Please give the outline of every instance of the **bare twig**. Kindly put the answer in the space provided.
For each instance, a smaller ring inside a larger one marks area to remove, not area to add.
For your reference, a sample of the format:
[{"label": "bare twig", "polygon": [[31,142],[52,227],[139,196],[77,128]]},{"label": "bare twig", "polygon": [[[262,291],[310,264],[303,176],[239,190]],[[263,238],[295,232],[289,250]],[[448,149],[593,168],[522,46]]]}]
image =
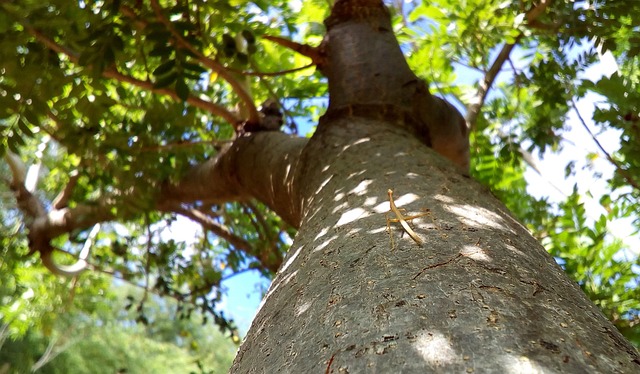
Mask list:
[{"label": "bare twig", "polygon": [[477,118],[485,101],[489,91],[493,84],[504,63],[508,58],[511,52],[522,35],[521,33],[516,39],[516,43],[505,44],[489,69],[485,74],[479,85],[476,94],[467,108],[465,119],[470,129],[474,129],[476,126]]},{"label": "bare twig", "polygon": [[173,212],[184,216],[200,224],[205,228],[221,238],[227,241],[236,248],[250,254],[253,248],[248,242],[230,232],[228,228],[219,224],[213,220],[204,213],[196,209],[186,209],[176,205],[171,207],[162,209],[167,212]]},{"label": "bare twig", "polygon": [[147,238],[145,258],[145,281],[144,292],[139,304],[139,310],[141,310],[144,304],[148,297],[150,286],[150,278],[151,260],[151,256],[152,240],[153,238],[151,230],[148,213],[145,216],[145,222],[147,234]]},{"label": "bare twig", "polygon": [[[45,365],[53,360],[70,347],[83,339],[83,334],[78,334],[77,331],[73,331],[75,327],[71,327],[64,333],[59,336],[52,337],[49,341],[48,345],[44,353],[40,357],[37,362],[32,365],[31,370],[32,374],[36,372]],[[63,342],[57,346],[57,345],[59,341]]]},{"label": "bare twig", "polygon": [[230,71],[238,74],[243,75],[262,77],[268,77],[284,75],[295,72],[307,69],[316,65],[312,63],[301,67],[295,68],[274,72],[270,72],[248,71],[242,71],[230,68],[226,68]]},{"label": "bare twig", "polygon": [[615,166],[617,170],[627,182],[631,186],[640,191],[640,186],[629,173],[626,169],[625,169],[606,151],[593,132],[591,131],[586,122],[578,110],[575,101],[571,98],[571,104],[572,108],[575,112],[581,124],[585,129],[591,137],[596,145],[605,156],[609,162]]}]

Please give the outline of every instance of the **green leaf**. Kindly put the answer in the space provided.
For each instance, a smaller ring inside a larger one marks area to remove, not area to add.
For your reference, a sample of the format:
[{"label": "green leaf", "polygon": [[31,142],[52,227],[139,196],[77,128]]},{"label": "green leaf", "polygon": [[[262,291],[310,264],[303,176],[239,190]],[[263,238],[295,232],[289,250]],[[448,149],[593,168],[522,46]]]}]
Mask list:
[{"label": "green leaf", "polygon": [[25,136],[29,137],[33,137],[34,134],[29,125],[25,117],[21,117],[17,125],[18,127]]},{"label": "green leaf", "polygon": [[176,64],[176,60],[175,59],[171,59],[164,62],[155,69],[152,73],[154,76],[158,77],[167,73],[173,70]]},{"label": "green leaf", "polygon": [[149,52],[149,56],[156,57],[161,57],[165,59],[168,59],[175,51],[173,47],[169,45],[165,44],[156,44],[156,46]]},{"label": "green leaf", "polygon": [[175,84],[176,93],[178,96],[182,101],[186,101],[188,99],[189,95],[189,88],[183,78],[180,78],[176,80],[176,86]]},{"label": "green leaf", "polygon": [[243,29],[241,33],[242,37],[245,39],[248,44],[255,44],[256,40],[256,39],[254,35],[250,30],[247,29]]},{"label": "green leaf", "polygon": [[168,86],[174,83],[178,77],[178,73],[174,71],[156,80],[154,84],[154,88],[163,88]]},{"label": "green leaf", "polygon": [[208,72],[208,70],[201,66],[197,64],[188,62],[182,62],[181,66],[185,69],[196,73],[202,74]]}]

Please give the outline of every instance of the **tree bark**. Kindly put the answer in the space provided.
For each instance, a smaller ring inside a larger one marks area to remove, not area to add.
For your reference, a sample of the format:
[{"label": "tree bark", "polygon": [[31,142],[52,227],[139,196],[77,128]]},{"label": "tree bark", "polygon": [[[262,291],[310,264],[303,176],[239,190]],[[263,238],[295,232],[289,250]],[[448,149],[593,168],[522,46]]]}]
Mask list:
[{"label": "tree bark", "polygon": [[[231,373],[327,373],[520,372],[623,373],[640,371],[640,358],[637,352],[561,269],[539,243],[509,213],[506,208],[485,189],[432,150],[433,127],[444,124],[415,115],[416,104],[436,108],[427,90],[423,92],[399,54],[399,48],[391,42],[388,14],[379,0],[338,0],[327,22],[328,37],[323,46],[327,58],[320,69],[328,76],[331,102],[312,139],[305,145],[293,175],[289,206],[300,207],[293,216],[299,229],[295,241],[270,288],[233,365]],[[407,215],[422,213],[422,217],[412,220],[413,229],[425,244],[419,245],[400,226],[384,218],[390,207],[386,190],[393,189],[398,207],[407,209]],[[431,119],[448,117],[431,111]]]},{"label": "tree bark", "polygon": [[[307,208],[293,246],[266,296],[232,368],[232,373],[376,372],[380,373],[403,372],[532,372],[638,372],[640,360],[636,351],[558,266],[553,259],[487,190],[471,179],[462,176],[451,165],[409,133],[386,122],[351,117],[337,121],[320,131],[305,149],[302,188]],[[414,214],[428,209],[432,215],[413,220],[413,228],[425,243],[421,248],[394,223],[387,233],[385,214],[389,209],[386,190],[394,189],[397,205]],[[396,246],[392,248],[389,235],[394,235]]]}]

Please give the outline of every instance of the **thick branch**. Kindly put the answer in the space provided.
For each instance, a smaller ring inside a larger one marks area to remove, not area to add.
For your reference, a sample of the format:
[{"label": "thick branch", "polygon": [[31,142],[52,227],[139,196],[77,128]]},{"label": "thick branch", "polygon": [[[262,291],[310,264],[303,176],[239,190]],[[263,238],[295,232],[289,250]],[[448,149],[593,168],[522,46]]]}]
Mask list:
[{"label": "thick branch", "polygon": [[199,200],[208,203],[246,200],[254,198],[263,202],[291,226],[298,227],[300,223],[300,207],[294,204],[299,192],[295,188],[299,170],[300,155],[308,139],[271,131],[257,133],[236,139],[233,144],[222,150],[219,156],[193,168],[178,184],[168,184],[163,187],[160,201],[170,207],[172,204]]},{"label": "thick branch", "polygon": [[14,191],[18,206],[27,216],[34,218],[47,213],[40,201],[25,187],[25,182],[27,171],[26,166],[19,157],[10,151],[5,154],[5,160],[9,166],[12,175],[12,179],[9,183],[10,189]]},{"label": "thick branch", "polygon": [[22,161],[17,155],[10,151],[6,151],[5,160],[9,167],[12,174],[12,180],[9,182],[12,186],[17,185],[24,184],[26,177],[27,172],[26,165]]},{"label": "thick branch", "polygon": [[539,4],[535,5],[525,14],[525,18],[528,22],[532,22],[534,21],[545,12],[548,7],[552,4],[553,0],[541,0]]},{"label": "thick branch", "polygon": [[68,266],[62,265],[58,265],[53,261],[52,256],[53,248],[50,244],[49,240],[43,240],[37,234],[37,226],[48,221],[49,216],[42,202],[30,191],[25,187],[25,166],[18,156],[8,152],[5,158],[10,167],[12,174],[12,180],[10,183],[10,187],[14,192],[18,207],[23,213],[29,229],[29,236],[31,249],[40,253],[43,263],[49,270],[58,275],[73,276],[77,275],[87,267],[87,263],[85,260],[88,255],[89,248],[83,250],[83,254],[84,258],[79,259],[75,264]]},{"label": "thick branch", "polygon": [[411,88],[415,85],[418,79],[408,65],[393,31],[388,10],[380,0],[363,0],[355,2],[339,1],[335,3],[330,17],[326,19],[327,33],[323,42],[327,61],[320,66],[322,73],[328,77],[330,102],[327,113],[355,105],[368,105],[377,106],[387,104],[410,110],[413,102],[414,92]]},{"label": "thick branch", "polygon": [[[294,137],[278,132],[264,132],[241,137],[220,152],[217,157],[194,168],[178,183],[160,185],[155,192],[155,210],[170,211],[185,215],[202,224],[223,239],[227,240],[238,249],[253,253],[251,246],[243,240],[206,221],[205,217],[185,209],[181,204],[197,202],[207,202],[217,204],[233,201],[241,201],[255,198],[262,201],[292,226],[298,227],[300,223],[300,207],[292,202],[298,200],[294,180],[299,175],[298,164],[302,150],[308,139]],[[75,276],[89,265],[82,257],[76,264],[69,266],[56,265],[51,258],[54,249],[49,242],[54,238],[73,231],[86,229],[99,223],[117,219],[123,221],[137,216],[141,211],[122,207],[135,207],[141,196],[147,196],[154,193],[148,186],[128,191],[126,195],[120,194],[111,195],[94,202],[47,211],[41,202],[21,184],[12,183],[18,203],[28,223],[31,250],[40,252],[44,264],[55,274]],[[15,170],[21,170],[17,161],[13,160]],[[20,172],[13,178],[20,181]]]},{"label": "thick branch", "polygon": [[62,191],[60,192],[52,202],[53,209],[61,209],[67,206],[72,194],[75,187],[76,186],[80,176],[77,170],[73,170],[69,175],[69,181]]}]

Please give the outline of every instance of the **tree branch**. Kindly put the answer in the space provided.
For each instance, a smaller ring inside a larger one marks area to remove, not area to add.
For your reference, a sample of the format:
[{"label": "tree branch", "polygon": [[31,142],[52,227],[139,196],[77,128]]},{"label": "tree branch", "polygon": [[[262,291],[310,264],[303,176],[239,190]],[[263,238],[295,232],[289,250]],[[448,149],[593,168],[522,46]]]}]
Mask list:
[{"label": "tree branch", "polygon": [[273,72],[248,71],[242,71],[234,69],[229,68],[228,71],[234,72],[238,74],[243,75],[262,77],[270,77],[284,75],[295,72],[307,69],[316,65],[312,63],[307,65],[300,67]]},{"label": "tree branch", "polygon": [[245,88],[229,71],[216,61],[205,56],[197,49],[182,37],[175,29],[171,23],[162,13],[163,10],[157,0],[151,0],[151,5],[159,21],[164,24],[175,38],[179,46],[183,47],[195,55],[202,64],[218,74],[222,78],[229,83],[234,91],[245,105],[248,113],[248,118],[244,120],[250,123],[258,123],[260,118],[253,99],[250,94]]},{"label": "tree branch", "polygon": [[[300,214],[299,207],[292,204],[291,198],[299,192],[293,188],[293,179],[297,177],[299,163],[302,151],[309,139],[301,138],[274,131],[267,131],[239,137],[229,147],[223,148],[216,157],[195,167],[185,175],[182,181],[172,184],[166,183],[162,188],[162,200],[159,204],[170,208],[172,204],[198,200],[204,203],[236,201],[244,201],[254,198],[263,202],[291,226],[296,227],[300,224]],[[269,162],[270,167],[259,167],[265,162]],[[265,181],[260,184],[255,181]]]},{"label": "tree branch", "polygon": [[572,108],[576,113],[579,120],[582,125],[593,140],[596,145],[605,156],[610,163],[614,165],[617,170],[627,182],[627,183],[633,187],[640,192],[640,186],[634,179],[627,170],[622,167],[604,148],[595,135],[590,129],[586,123],[586,122],[578,110],[575,101],[571,98],[571,104]]},{"label": "tree branch", "polygon": [[75,187],[76,186],[80,176],[77,170],[73,170],[69,175],[69,180],[64,188],[56,197],[52,202],[53,209],[61,209],[67,206],[72,194]]},{"label": "tree branch", "polygon": [[[35,195],[25,189],[23,173],[24,165],[18,157],[7,156],[15,177],[10,184],[15,192],[15,197],[27,223],[31,251],[40,253],[44,265],[56,275],[74,276],[89,266],[85,256],[89,253],[82,252],[75,265],[64,266],[53,263],[52,254],[55,249],[50,243],[53,238],[73,231],[86,229],[96,224],[116,219],[127,220],[140,214],[139,202],[142,196],[155,195],[153,205],[146,207],[163,211],[175,211],[206,225],[213,232],[239,249],[256,256],[255,252],[249,243],[207,221],[207,216],[183,209],[179,205],[197,201],[215,203],[249,200],[252,196],[264,201],[289,224],[295,227],[299,224],[300,214],[290,202],[296,191],[291,189],[292,180],[297,174],[297,162],[308,139],[294,137],[278,132],[265,132],[241,137],[233,144],[224,148],[215,158],[195,167],[176,184],[166,183],[151,188],[147,185],[122,192],[116,192],[92,202],[48,211]],[[280,165],[274,169],[265,167],[246,168],[246,165],[255,165],[258,160],[267,161],[274,165]],[[256,183],[256,180],[264,180],[265,184]],[[272,268],[269,263],[266,268]]]},{"label": "tree branch", "polygon": [[[155,88],[153,82],[140,80],[130,76],[125,75],[119,72],[115,68],[111,67],[105,69],[101,74],[106,78],[114,79],[120,82],[127,83],[137,87],[154,93],[168,96],[177,101],[181,101],[176,92],[166,88]],[[221,117],[226,121],[234,126],[242,121],[240,118],[222,106],[190,95],[187,99],[186,102],[196,107],[206,111],[214,115]],[[27,31],[48,48],[54,51],[66,55],[74,63],[78,63],[79,57],[77,53],[57,43],[34,28],[23,22],[23,25]]]},{"label": "tree branch", "polygon": [[[10,187],[14,192],[18,207],[24,213],[26,224],[29,229],[28,235],[32,252],[38,251],[44,264],[49,270],[58,275],[73,276],[77,275],[87,268],[88,263],[86,261],[92,243],[89,239],[81,252],[80,257],[73,265],[57,265],[52,258],[52,253],[54,249],[50,244],[50,240],[53,236],[42,238],[38,233],[38,225],[46,224],[51,222],[49,215],[43,204],[32,192],[28,190],[25,184],[25,172],[26,168],[24,164],[17,155],[7,151],[5,158],[10,167],[12,174],[12,180],[10,183]],[[63,227],[65,226],[63,218]]]},{"label": "tree branch", "polygon": [[164,209],[164,211],[177,213],[186,217],[198,223],[219,237],[227,241],[237,249],[253,256],[253,248],[247,241],[231,233],[228,228],[218,224],[204,213],[196,209],[188,209],[177,206],[168,209]]},{"label": "tree branch", "polygon": [[[503,65],[508,59],[511,52],[524,35],[521,31],[516,38],[514,43],[505,44],[489,69],[485,74],[479,85],[476,94],[467,108],[467,112],[465,118],[470,129],[474,129],[476,126],[477,119],[483,106],[487,96],[497,76],[501,70]],[[542,0],[539,4],[535,5],[525,14],[525,18],[528,22],[532,22],[538,17],[544,13],[553,0]]]},{"label": "tree branch", "polygon": [[321,48],[298,43],[291,40],[276,36],[264,35],[262,38],[273,42],[284,47],[292,50],[298,53],[311,59],[312,61],[312,65],[320,66],[324,63],[325,59],[324,55],[322,52]]},{"label": "tree branch", "polygon": [[489,69],[485,74],[479,85],[476,94],[467,108],[467,112],[465,116],[465,119],[470,129],[474,129],[476,126],[476,122],[489,91],[493,84],[504,63],[508,59],[511,52],[522,35],[521,33],[516,39],[516,43],[509,44],[505,44]]},{"label": "tree branch", "polygon": [[532,22],[534,21],[545,12],[548,7],[552,4],[553,0],[541,0],[539,4],[535,5],[525,14],[525,18],[528,22]]}]

